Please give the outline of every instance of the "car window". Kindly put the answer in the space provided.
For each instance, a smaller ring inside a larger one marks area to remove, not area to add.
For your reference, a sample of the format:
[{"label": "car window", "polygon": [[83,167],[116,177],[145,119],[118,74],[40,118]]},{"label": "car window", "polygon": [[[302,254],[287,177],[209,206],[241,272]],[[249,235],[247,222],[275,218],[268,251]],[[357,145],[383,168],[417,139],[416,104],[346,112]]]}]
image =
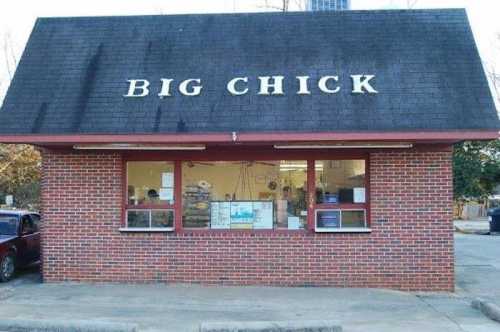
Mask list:
[{"label": "car window", "polygon": [[14,215],[6,214],[0,214],[0,235],[17,235],[18,223],[19,220],[18,216]]},{"label": "car window", "polygon": [[21,224],[22,234],[31,234],[35,232],[33,224],[33,222],[29,216],[28,215],[24,215],[21,219]]},{"label": "car window", "polygon": [[34,232],[38,232],[40,228],[40,221],[41,219],[39,215],[37,214],[31,214],[30,216],[32,220],[33,224]]}]

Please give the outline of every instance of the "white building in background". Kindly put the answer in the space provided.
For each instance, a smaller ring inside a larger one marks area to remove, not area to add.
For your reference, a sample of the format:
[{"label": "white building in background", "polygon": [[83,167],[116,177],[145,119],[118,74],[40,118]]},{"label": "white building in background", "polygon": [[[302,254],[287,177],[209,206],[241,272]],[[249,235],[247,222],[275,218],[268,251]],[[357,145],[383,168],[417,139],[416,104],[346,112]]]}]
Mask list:
[{"label": "white building in background", "polygon": [[307,10],[310,11],[317,11],[338,10],[349,10],[350,8],[350,0],[308,0],[307,3]]}]

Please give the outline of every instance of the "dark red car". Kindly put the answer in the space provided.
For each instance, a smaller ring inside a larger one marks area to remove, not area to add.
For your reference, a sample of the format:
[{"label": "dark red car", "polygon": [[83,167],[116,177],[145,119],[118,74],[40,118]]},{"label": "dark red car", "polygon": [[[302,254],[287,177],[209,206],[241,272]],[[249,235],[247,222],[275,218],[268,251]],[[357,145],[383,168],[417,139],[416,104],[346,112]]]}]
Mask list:
[{"label": "dark red car", "polygon": [[8,281],[15,275],[16,268],[28,265],[40,259],[40,235],[39,230],[40,222],[40,218],[39,214],[27,211],[11,210],[0,210],[0,281]]}]

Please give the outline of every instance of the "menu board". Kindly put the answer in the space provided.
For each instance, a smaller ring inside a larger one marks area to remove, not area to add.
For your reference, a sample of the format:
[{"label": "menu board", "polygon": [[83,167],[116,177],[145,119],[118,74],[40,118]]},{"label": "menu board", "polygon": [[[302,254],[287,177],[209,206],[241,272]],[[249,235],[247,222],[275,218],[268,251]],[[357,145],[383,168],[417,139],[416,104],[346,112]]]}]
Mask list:
[{"label": "menu board", "polygon": [[210,228],[215,229],[229,229],[231,224],[230,219],[230,202],[211,202],[210,207]]},{"label": "menu board", "polygon": [[254,216],[253,229],[273,229],[273,201],[263,201],[261,202],[253,202]]},{"label": "menu board", "polygon": [[215,229],[229,229],[233,228],[244,229],[273,229],[273,201],[212,201],[210,204],[210,215],[211,219],[210,224],[210,228]]}]

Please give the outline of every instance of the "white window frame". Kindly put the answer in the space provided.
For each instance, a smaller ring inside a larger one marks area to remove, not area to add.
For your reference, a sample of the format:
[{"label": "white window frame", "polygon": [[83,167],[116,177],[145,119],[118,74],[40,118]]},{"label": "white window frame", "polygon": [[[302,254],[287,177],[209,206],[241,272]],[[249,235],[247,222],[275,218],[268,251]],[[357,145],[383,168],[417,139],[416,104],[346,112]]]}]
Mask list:
[{"label": "white window frame", "polygon": [[[367,227],[367,214],[366,209],[340,209],[338,208],[334,209],[330,209],[325,208],[321,209],[315,209],[315,232],[321,233],[330,232],[371,232],[371,229]],[[364,227],[342,227],[342,215],[344,211],[364,211]],[[324,211],[328,212],[331,211],[339,211],[339,227],[318,227],[318,212],[322,212]]]},{"label": "white window frame", "polygon": [[[175,209],[169,208],[171,209],[159,208],[155,208],[151,209],[126,209],[125,214],[126,212],[126,227],[118,229],[122,232],[170,232],[174,231],[175,219]],[[171,227],[151,227],[152,219],[152,211],[171,211],[173,218],[173,223]],[[131,211],[148,212],[149,216],[149,227],[128,227],[128,213]]]}]

